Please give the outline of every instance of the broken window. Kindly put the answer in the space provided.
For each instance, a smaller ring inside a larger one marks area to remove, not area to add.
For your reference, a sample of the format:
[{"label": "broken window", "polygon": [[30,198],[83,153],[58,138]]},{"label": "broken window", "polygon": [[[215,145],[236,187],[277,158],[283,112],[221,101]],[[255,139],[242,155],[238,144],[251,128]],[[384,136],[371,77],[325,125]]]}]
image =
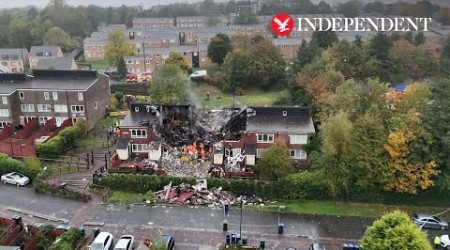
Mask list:
[{"label": "broken window", "polygon": [[290,154],[291,158],[296,159],[307,159],[307,155],[306,151],[302,150],[290,150]]},{"label": "broken window", "polygon": [[147,138],[147,131],[144,129],[131,129],[131,138]]},{"label": "broken window", "polygon": [[273,143],[274,141],[274,134],[258,134],[257,137],[257,142],[260,143]]}]

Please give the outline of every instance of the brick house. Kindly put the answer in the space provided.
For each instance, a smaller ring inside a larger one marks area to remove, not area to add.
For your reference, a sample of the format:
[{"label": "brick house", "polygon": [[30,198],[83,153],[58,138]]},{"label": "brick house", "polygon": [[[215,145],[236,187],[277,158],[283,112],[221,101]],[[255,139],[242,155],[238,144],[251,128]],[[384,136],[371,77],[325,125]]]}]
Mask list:
[{"label": "brick house", "polygon": [[0,64],[4,67],[2,68],[6,68],[9,73],[18,73],[27,72],[29,68],[29,54],[27,49],[17,49],[1,48],[0,51]]},{"label": "brick house", "polygon": [[62,51],[60,47],[58,46],[32,46],[30,49],[29,57],[30,63],[30,68],[33,69],[38,65],[38,61],[41,59],[48,58],[61,58],[64,56]]},{"label": "brick house", "polygon": [[55,118],[58,127],[67,119],[73,119],[73,121],[82,118],[87,119],[88,127],[93,127],[96,122],[104,115],[109,104],[110,90],[109,81],[109,77],[101,73],[93,71],[66,71],[44,70],[34,70],[31,77],[24,74],[0,74],[0,93],[1,97],[0,108],[0,127],[2,128],[8,123],[25,125],[31,118],[37,118],[40,125],[44,125],[47,120]]},{"label": "brick house", "polygon": [[289,149],[289,153],[293,161],[297,167],[307,164],[307,153],[303,148],[308,142],[308,137],[316,132],[310,114],[310,108],[304,107],[249,107],[242,111],[231,119],[224,128],[225,140],[216,144],[216,148],[214,158],[214,164],[223,164],[223,156],[228,157],[232,157],[241,154],[245,156],[245,164],[248,166],[253,166],[257,163],[257,159],[261,157],[261,153],[268,148],[279,138],[283,139],[286,143]]}]

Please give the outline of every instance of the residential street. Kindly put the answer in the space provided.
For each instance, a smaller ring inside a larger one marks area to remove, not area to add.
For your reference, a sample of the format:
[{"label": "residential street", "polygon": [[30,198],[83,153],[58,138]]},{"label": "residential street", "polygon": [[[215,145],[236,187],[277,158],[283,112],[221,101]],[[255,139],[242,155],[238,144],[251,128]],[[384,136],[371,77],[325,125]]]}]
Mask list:
[{"label": "residential street", "polygon": [[[31,188],[18,188],[14,186],[1,184],[0,193],[0,215],[9,217],[17,213],[7,208],[23,209],[27,211],[69,220],[71,226],[82,226],[86,222],[106,224],[100,230],[111,231],[117,238],[122,234],[130,233],[136,236],[139,242],[156,230],[174,235],[177,239],[178,249],[198,249],[202,245],[213,247],[224,241],[226,233],[221,230],[224,217],[223,210],[219,209],[178,207],[158,207],[151,205],[136,205],[128,207],[124,205],[113,205],[89,204],[43,195],[35,194]],[[243,235],[248,235],[249,244],[259,244],[261,237],[266,240],[267,249],[279,249],[283,247],[306,245],[318,240],[334,245],[338,248],[344,242],[355,241],[362,236],[365,227],[371,223],[373,219],[365,218],[301,215],[290,215],[284,214],[279,216],[275,213],[261,213],[245,210],[243,214],[242,231]],[[229,224],[227,233],[239,233],[240,209],[232,208],[226,218]],[[41,219],[22,214],[25,222],[39,222],[58,225],[62,222],[47,222]],[[277,235],[278,220],[285,225],[284,235]],[[93,227],[87,227],[89,234]]]}]

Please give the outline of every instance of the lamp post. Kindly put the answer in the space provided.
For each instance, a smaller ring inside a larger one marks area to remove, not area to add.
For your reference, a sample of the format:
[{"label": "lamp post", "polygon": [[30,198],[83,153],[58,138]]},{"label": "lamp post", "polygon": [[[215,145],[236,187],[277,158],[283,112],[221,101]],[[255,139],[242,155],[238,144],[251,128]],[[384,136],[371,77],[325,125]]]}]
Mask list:
[{"label": "lamp post", "polygon": [[240,240],[242,240],[242,223],[243,207],[243,200],[241,195],[240,200],[240,218],[239,233]]}]

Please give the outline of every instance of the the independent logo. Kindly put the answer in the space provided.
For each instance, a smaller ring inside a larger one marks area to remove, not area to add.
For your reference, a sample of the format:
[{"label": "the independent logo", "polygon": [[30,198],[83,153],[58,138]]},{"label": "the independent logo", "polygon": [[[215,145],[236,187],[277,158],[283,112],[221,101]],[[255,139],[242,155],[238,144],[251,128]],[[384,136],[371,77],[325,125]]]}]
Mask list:
[{"label": "the independent logo", "polygon": [[271,22],[271,26],[274,33],[279,36],[287,36],[291,33],[294,28],[294,21],[292,17],[289,14],[285,13],[279,13],[273,17]]}]

